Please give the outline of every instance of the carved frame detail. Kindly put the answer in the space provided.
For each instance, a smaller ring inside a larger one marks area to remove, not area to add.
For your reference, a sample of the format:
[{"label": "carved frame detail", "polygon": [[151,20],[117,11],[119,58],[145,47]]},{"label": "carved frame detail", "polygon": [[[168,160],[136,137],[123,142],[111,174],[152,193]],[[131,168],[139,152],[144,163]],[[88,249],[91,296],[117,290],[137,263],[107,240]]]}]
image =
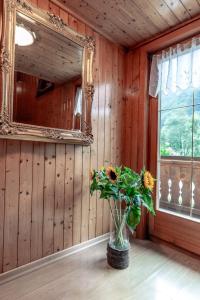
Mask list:
[{"label": "carved frame detail", "polygon": [[[36,8],[27,2],[22,0],[5,0],[3,6],[3,30],[2,43],[0,51],[0,66],[2,82],[2,101],[0,109],[0,138],[9,138],[14,139],[64,143],[90,145],[93,141],[91,121],[91,113],[94,90],[92,69],[95,52],[95,41],[93,37],[80,35],[69,27],[60,17],[45,11]],[[14,74],[14,59],[15,55],[14,34],[17,12],[21,13],[32,18],[50,29],[55,31],[83,47],[83,91],[83,111],[81,125],[81,131],[75,130],[68,130],[58,129],[13,122],[12,114],[13,98],[13,92],[14,84],[13,80]]]}]

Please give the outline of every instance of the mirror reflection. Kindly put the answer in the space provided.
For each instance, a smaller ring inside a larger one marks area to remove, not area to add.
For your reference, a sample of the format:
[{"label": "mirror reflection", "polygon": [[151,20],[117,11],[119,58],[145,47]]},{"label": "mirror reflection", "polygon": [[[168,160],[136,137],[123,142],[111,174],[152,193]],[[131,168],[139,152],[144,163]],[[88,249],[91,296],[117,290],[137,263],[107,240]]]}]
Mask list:
[{"label": "mirror reflection", "polygon": [[83,94],[82,93],[82,72],[83,48],[79,45],[73,42],[62,35],[52,30],[20,13],[17,13],[16,19],[15,36],[15,60],[13,114],[13,121],[16,122],[46,127],[66,129],[70,130],[75,129],[79,130],[81,127],[82,103]]}]

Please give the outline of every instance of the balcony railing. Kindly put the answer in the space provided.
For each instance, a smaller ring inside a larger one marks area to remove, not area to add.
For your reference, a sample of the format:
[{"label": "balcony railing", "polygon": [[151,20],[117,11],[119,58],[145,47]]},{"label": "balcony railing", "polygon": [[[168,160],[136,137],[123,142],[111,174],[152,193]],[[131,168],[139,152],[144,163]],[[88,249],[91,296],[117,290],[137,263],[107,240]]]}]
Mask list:
[{"label": "balcony railing", "polygon": [[158,180],[158,187],[159,207],[165,209],[181,214],[200,219],[200,160],[191,160],[183,158],[162,158],[160,161],[160,180]]}]

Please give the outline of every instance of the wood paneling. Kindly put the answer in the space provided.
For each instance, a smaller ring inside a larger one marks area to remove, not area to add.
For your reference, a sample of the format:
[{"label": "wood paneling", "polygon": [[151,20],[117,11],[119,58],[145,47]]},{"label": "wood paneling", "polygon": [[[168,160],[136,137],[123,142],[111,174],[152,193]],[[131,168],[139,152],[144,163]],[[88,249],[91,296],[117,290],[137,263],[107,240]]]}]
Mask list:
[{"label": "wood paneling", "polygon": [[73,245],[73,203],[74,189],[73,185],[74,177],[74,149],[75,149],[74,145],[66,145],[66,149],[65,170],[65,198],[64,219],[64,248],[67,248]]},{"label": "wood paneling", "polygon": [[150,0],[111,0],[107,1],[101,0],[52,0],[56,3],[60,2],[68,7],[73,11],[89,21],[97,31],[102,33],[107,36],[112,40],[124,46],[131,46],[151,37],[159,33],[167,30],[183,21],[189,20],[200,13],[200,3],[196,0]]},{"label": "wood paneling", "polygon": [[123,106],[124,112],[123,135],[124,141],[122,145],[122,153],[125,153],[122,157],[123,164],[129,166],[135,170],[135,171],[139,171],[140,167],[145,163],[143,160],[143,156],[141,156],[144,146],[142,143],[144,138],[143,129],[144,116],[143,115],[143,103],[140,98],[141,96],[140,77],[141,71],[140,67],[141,67],[140,61],[141,57],[140,49],[133,52],[129,52],[126,58],[126,72],[125,70],[126,78],[125,103],[124,108]]},{"label": "wood paneling", "polygon": [[18,265],[22,265],[30,262],[31,242],[31,210],[32,188],[32,169],[33,167],[32,162],[33,144],[29,142],[22,142],[21,145],[20,168],[20,177],[19,190],[20,188],[19,197],[19,218],[18,241]]},{"label": "wood paneling", "polygon": [[63,250],[64,246],[64,195],[64,191],[65,183],[64,185],[65,171],[65,145],[60,144],[56,144],[56,168],[55,189],[55,196],[54,217],[54,252],[58,251]]},{"label": "wood paneling", "polygon": [[0,271],[4,272],[29,262],[102,234],[109,230],[107,205],[95,195],[89,196],[89,168],[97,168],[104,164],[120,164],[121,160],[121,108],[123,100],[124,77],[124,61],[125,53],[118,47],[95,32],[90,28],[70,14],[47,0],[30,1],[44,9],[50,9],[57,14],[60,14],[71,27],[80,32],[95,36],[96,42],[96,51],[94,67],[95,83],[95,93],[92,108],[92,123],[94,138],[94,143],[89,147],[69,145],[63,145],[1,140],[0,145],[0,169],[1,173],[0,182]]},{"label": "wood paneling", "polygon": [[6,160],[6,167],[5,172],[6,176],[5,183],[5,205],[4,214],[5,212],[4,221],[4,233],[2,231],[1,234],[2,236],[4,234],[3,255],[3,271],[7,271],[14,268],[18,266],[18,237],[19,215],[19,196],[20,174],[19,172],[20,168],[20,142],[8,141],[7,144],[7,150],[6,155],[1,158]]},{"label": "wood paneling", "polygon": [[31,201],[32,205],[31,212],[31,221],[32,219],[31,226],[31,262],[42,257],[42,253],[43,249],[42,247],[43,233],[43,221],[44,209],[43,205],[44,181],[44,144],[40,143],[33,143],[33,167],[32,172],[33,176],[32,187],[32,197]]}]

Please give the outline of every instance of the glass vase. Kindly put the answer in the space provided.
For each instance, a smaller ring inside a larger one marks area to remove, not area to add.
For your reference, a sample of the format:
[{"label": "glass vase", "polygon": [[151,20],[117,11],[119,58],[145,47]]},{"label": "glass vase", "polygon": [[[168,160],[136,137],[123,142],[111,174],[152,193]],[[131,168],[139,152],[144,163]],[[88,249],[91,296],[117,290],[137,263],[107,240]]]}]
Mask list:
[{"label": "glass vase", "polygon": [[121,209],[113,209],[111,215],[112,218],[110,235],[109,246],[114,249],[117,250],[121,251],[128,250],[129,248],[129,235],[126,224],[126,211]]}]

